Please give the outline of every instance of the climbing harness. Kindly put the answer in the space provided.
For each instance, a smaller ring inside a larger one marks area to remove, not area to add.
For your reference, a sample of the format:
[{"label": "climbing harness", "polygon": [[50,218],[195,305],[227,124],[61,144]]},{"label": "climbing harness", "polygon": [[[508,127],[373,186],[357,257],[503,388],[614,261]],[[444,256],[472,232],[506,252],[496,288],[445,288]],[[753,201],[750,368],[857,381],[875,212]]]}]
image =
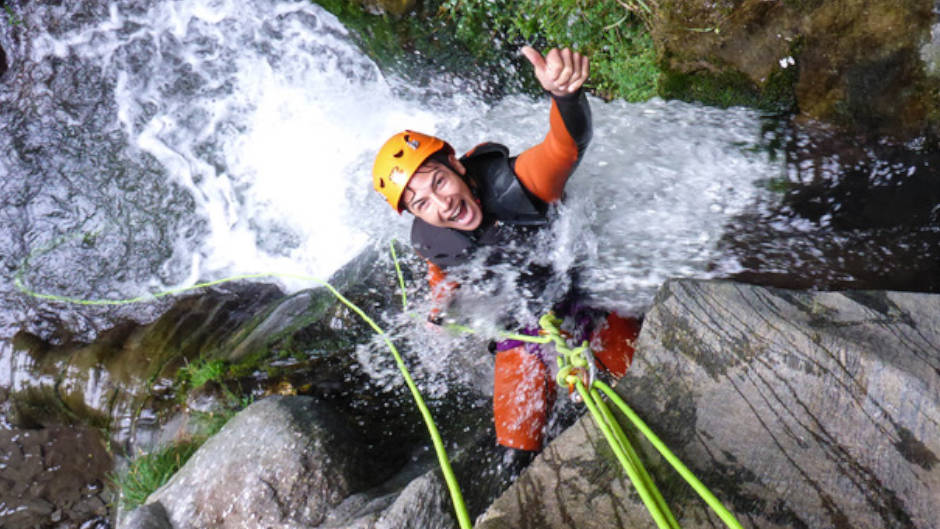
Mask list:
[{"label": "climbing harness", "polygon": [[[661,529],[679,529],[678,523],[639,457],[600,394],[604,393],[683,478],[730,529],[742,529],[741,525],[734,516],[619,396],[615,391],[597,377],[596,362],[587,339],[574,348],[568,345],[566,333],[560,328],[561,320],[550,311],[539,319],[539,336],[516,333],[501,333],[500,338],[538,344],[553,344],[556,350],[558,370],[556,381],[559,385],[568,386],[573,401],[585,404],[620,462],[654,520]],[[403,307],[407,309],[404,281],[398,263],[393,244],[391,244],[391,253],[396,267],[403,298]],[[473,328],[449,323],[447,328],[464,333],[474,333]]]},{"label": "climbing harness", "polygon": [[[607,396],[731,529],[741,529],[740,523],[668,448],[607,384],[597,378],[597,368],[587,340],[577,347],[570,347],[560,327],[561,321],[550,312],[539,320],[540,336],[509,333],[502,334],[503,338],[539,344],[553,344],[557,353],[558,383],[565,385],[586,405],[658,526],[662,529],[678,529],[679,526],[658,489],[602,397],[601,391]],[[271,273],[245,274],[143,296],[116,300],[92,300],[37,292],[28,287],[24,279],[25,271],[31,258],[41,252],[35,252],[24,260],[14,277],[14,284],[21,292],[34,298],[80,305],[122,305],[138,303],[240,280],[269,278],[274,279],[291,279],[312,282],[323,286],[371,327],[383,340],[391,352],[425,422],[450,494],[460,529],[471,529],[472,524],[438,429],[399,352],[384,330],[360,308],[345,297],[330,284],[315,277],[297,274]],[[407,299],[403,277],[392,241],[390,247],[401,289],[403,309],[407,309]],[[449,326],[459,331],[473,333],[473,329],[461,326]],[[48,251],[62,241],[60,240],[42,251]]]}]

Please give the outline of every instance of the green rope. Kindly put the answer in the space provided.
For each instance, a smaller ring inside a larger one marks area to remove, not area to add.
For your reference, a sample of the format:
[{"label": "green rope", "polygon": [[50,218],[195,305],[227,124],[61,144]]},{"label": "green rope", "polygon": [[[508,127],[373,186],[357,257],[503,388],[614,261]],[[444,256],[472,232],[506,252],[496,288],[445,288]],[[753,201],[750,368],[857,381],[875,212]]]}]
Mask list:
[{"label": "green rope", "polygon": [[[588,364],[583,356],[588,344],[575,348],[569,348],[558,328],[560,321],[549,312],[538,321],[547,334],[539,337],[510,333],[500,334],[504,338],[539,344],[554,343],[559,356],[559,377],[573,383],[658,526],[662,529],[678,529],[678,524],[632,446],[595,388],[600,388],[716,513],[731,529],[742,529],[741,525],[710,491],[665,445],[610,387],[601,381],[593,381],[589,392],[579,377],[570,373],[575,369],[582,369]],[[323,286],[367,323],[383,340],[391,352],[428,428],[454,507],[461,529],[470,529],[472,525],[460,490],[435,423],[399,352],[383,329],[363,311],[326,282],[314,277],[296,274],[261,273],[240,275],[136,297],[117,300],[92,300],[42,293],[30,289],[23,280],[26,266],[35,253],[26,258],[14,278],[14,283],[19,290],[33,298],[82,305],[122,305],[143,302],[240,280],[268,278],[280,278],[314,282]],[[407,310],[407,298],[403,276],[392,241],[390,247],[401,289],[403,310]],[[470,333],[476,332],[471,328],[450,323],[447,328]],[[58,239],[50,248],[61,243]]]},{"label": "green rope", "polygon": [[[642,464],[637,460],[632,460],[624,449],[624,445],[628,444],[625,438],[618,439],[605,419],[604,415],[579,378],[575,377],[575,385],[585,404],[589,409],[594,419],[628,476],[657,525],[662,529],[678,529],[678,525],[667,509],[663,510],[663,506],[657,501],[648,484],[644,482],[638,469]],[[651,487],[655,490],[655,484]]]},{"label": "green rope", "polygon": [[267,278],[293,279],[317,283],[325,287],[340,301],[362,318],[384,341],[391,352],[427,426],[443,474],[450,494],[459,525],[461,529],[471,529],[472,525],[462,494],[451,466],[441,437],[432,416],[397,349],[383,329],[361,309],[345,297],[330,284],[317,278],[298,274],[272,273],[244,274],[147,295],[117,300],[90,300],[37,292],[29,288],[22,279],[29,258],[27,258],[15,276],[14,284],[24,294],[40,299],[82,305],[124,305],[142,302],[240,280]]},{"label": "green rope", "polygon": [[390,249],[400,286],[402,297],[402,304],[403,310],[407,310],[407,296],[402,271],[397,256],[394,245],[395,241],[393,239],[389,244]]},{"label": "green rope", "polygon": [[[619,425],[595,388],[600,388],[634,424],[637,428],[731,529],[742,529],[740,523],[717,499],[711,492],[665,445],[607,384],[598,380],[593,381],[589,393],[579,377],[569,374],[576,369],[583,369],[587,364],[583,354],[589,348],[586,342],[579,347],[570,348],[559,330],[561,321],[550,312],[540,318],[539,323],[545,334],[540,337],[513,333],[500,333],[501,338],[539,344],[554,343],[558,356],[559,368],[558,379],[568,379],[574,384],[615,454],[627,473],[660,529],[678,529],[679,525],[654,482]],[[457,324],[446,324],[448,329],[475,334],[475,329]],[[396,255],[392,246],[392,254],[399,277],[404,304],[404,285]]]},{"label": "green rope", "polygon": [[403,361],[401,356],[394,345],[383,330],[369,317],[360,309],[344,297],[331,286],[324,282],[323,284],[339,299],[345,303],[370,325],[383,339],[391,351],[425,421],[433,442],[440,466],[444,475],[461,529],[470,529],[472,524],[457,481],[452,469],[441,438],[433,418]]},{"label": "green rope", "polygon": [[618,407],[624,414],[676,470],[693,488],[700,496],[725,523],[729,527],[735,529],[742,529],[741,525],[736,519],[699,479],[684,465],[626,403],[622,400],[618,394],[606,384],[596,380],[595,385],[601,389]]},{"label": "green rope", "polygon": [[558,327],[561,321],[550,312],[539,319],[539,323],[546,335],[539,337],[523,335],[514,335],[514,339],[535,343],[554,342],[558,356],[559,371],[558,376],[559,384],[573,384],[598,425],[658,526],[663,529],[678,529],[678,524],[626,436],[607,407],[596,388],[600,389],[624,414],[689,484],[730,529],[743,529],[731,512],[727,510],[708,488],[683,464],[625,402],[603,381],[593,380],[589,391],[575,371],[582,370],[588,364],[584,358],[587,342],[578,347],[568,347]]},{"label": "green rope", "polygon": [[665,514],[669,523],[675,527],[679,526],[672,514],[662,495],[643,464],[639,456],[627,438],[624,432],[608,407],[601,398],[597,390],[592,387],[590,391],[591,396],[594,402],[598,404],[598,408],[603,412],[605,420],[610,427],[618,441],[620,441],[628,457],[635,462],[641,482],[651,493],[655,502],[660,510]]}]

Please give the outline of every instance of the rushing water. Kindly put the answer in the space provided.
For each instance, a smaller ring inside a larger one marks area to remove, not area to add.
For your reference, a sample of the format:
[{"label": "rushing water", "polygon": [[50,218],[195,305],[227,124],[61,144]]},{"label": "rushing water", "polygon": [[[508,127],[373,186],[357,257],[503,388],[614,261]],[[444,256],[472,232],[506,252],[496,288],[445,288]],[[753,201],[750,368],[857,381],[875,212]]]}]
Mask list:
[{"label": "rushing water", "polygon": [[[383,71],[358,49],[341,23],[308,0],[133,0],[30,3],[14,11],[17,25],[0,24],[0,41],[10,65],[0,82],[0,209],[0,401],[10,386],[12,368],[26,361],[12,352],[11,337],[22,328],[53,342],[88,338],[122,318],[150,319],[164,309],[168,300],[110,309],[37,300],[19,293],[12,280],[18,275],[37,291],[90,299],[122,299],[244,273],[293,273],[325,278],[365,248],[408,238],[411,218],[394,214],[371,188],[372,153],[389,134],[406,127],[442,135],[461,151],[487,140],[504,143],[515,153],[540,141],[547,128],[548,101],[517,95],[490,102],[459,75],[435,74],[416,86]],[[493,333],[509,315],[528,322],[572,288],[592,306],[643,313],[661,283],[669,277],[728,277],[781,286],[879,288],[940,291],[940,188],[933,181],[940,158],[919,144],[860,143],[832,132],[784,126],[743,108],[723,110],[679,102],[607,103],[591,97],[595,129],[593,144],[569,185],[555,222],[525,248],[523,270],[534,264],[554,271],[542,290],[533,293],[516,281],[520,267],[501,266],[487,274],[473,265],[452,272],[464,282],[457,312],[462,322]],[[386,322],[417,363],[418,377],[425,385],[456,363],[469,372],[485,371],[486,354],[440,356],[436,351],[477,350],[471,339],[432,333],[401,318]],[[362,345],[358,359],[379,384],[401,382],[380,343]],[[291,291],[311,286],[294,279],[281,285]],[[421,294],[424,279],[415,276],[409,290]]]},{"label": "rushing water", "polygon": [[[305,274],[324,278],[368,245],[408,239],[409,217],[395,215],[371,189],[369,172],[373,151],[392,132],[408,127],[442,135],[463,151],[484,140],[501,141],[515,153],[539,141],[547,128],[547,101],[518,95],[487,102],[457,77],[442,74],[417,87],[384,73],[361,52],[335,18],[307,1],[153,1],[36,3],[17,14],[20,24],[3,26],[2,41],[11,64],[0,85],[0,256],[6,280],[0,288],[2,339],[23,328],[51,339],[87,338],[119,317],[149,318],[163,307],[156,303],[109,310],[32,300],[13,288],[12,277],[21,269],[26,282],[39,291],[93,299],[126,298],[237,274],[265,272]],[[812,135],[778,126],[745,109],[717,109],[678,102],[608,103],[592,98],[595,139],[572,181],[553,228],[534,241],[527,260],[556,270],[556,286],[539,295],[516,288],[512,269],[496,270],[501,287],[483,286],[485,298],[470,288],[460,315],[473,324],[496,326],[506,313],[529,319],[573,285],[592,304],[626,312],[643,312],[659,285],[668,277],[736,277],[782,285],[891,287],[937,291],[937,192],[929,180],[939,161],[911,146],[894,151],[885,146],[833,145],[832,135]],[[289,291],[309,286],[299,280],[283,284]],[[479,270],[456,271],[458,276],[472,280]]]},{"label": "rushing water", "polygon": [[[253,3],[205,1],[46,6],[25,13],[11,49],[13,62],[4,82],[0,171],[3,175],[3,268],[12,275],[32,252],[24,278],[38,290],[91,299],[127,297],[235,274],[261,272],[299,273],[325,278],[369,243],[407,237],[408,219],[394,215],[370,190],[370,155],[387,135],[406,126],[443,135],[464,150],[487,138],[505,143],[516,152],[539,141],[547,123],[547,102],[518,96],[490,105],[441,79],[440,85],[415,88],[385,76],[353,45],[344,28],[331,16],[307,2]],[[659,283],[668,276],[701,274],[711,260],[724,223],[759,192],[750,182],[779,171],[761,155],[744,149],[758,139],[758,117],[745,110],[722,111],[658,100],[645,105],[605,104],[595,99],[596,143],[569,188],[571,198],[561,215],[553,242],[536,251],[563,271],[579,260],[590,292],[625,309],[642,309]],[[26,301],[4,284],[4,327],[8,332],[22,323],[41,326],[44,318],[63,319],[79,331],[96,325],[83,319],[98,312]]]}]

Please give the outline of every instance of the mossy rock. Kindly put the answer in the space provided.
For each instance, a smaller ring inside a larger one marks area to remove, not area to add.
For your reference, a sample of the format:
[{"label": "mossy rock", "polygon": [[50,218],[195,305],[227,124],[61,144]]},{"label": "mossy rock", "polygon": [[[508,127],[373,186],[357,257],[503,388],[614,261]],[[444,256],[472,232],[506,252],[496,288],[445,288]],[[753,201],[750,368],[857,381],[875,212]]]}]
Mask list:
[{"label": "mossy rock", "polygon": [[734,0],[706,4],[692,0],[662,0],[650,26],[664,72],[663,96],[722,103],[796,110],[802,119],[821,121],[857,132],[891,136],[904,139],[940,130],[938,92],[940,88],[940,76],[931,75],[932,25],[937,23],[932,0],[920,0],[902,3],[855,0],[847,2]]}]

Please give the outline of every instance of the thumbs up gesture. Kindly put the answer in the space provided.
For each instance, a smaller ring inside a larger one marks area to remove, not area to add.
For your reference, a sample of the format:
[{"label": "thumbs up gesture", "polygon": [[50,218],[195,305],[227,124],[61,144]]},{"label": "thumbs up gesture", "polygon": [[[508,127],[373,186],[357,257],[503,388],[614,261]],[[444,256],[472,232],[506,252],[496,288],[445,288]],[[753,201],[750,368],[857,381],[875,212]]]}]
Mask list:
[{"label": "thumbs up gesture", "polygon": [[569,48],[559,49],[553,48],[543,57],[541,53],[529,46],[523,46],[522,51],[523,55],[532,63],[536,77],[543,88],[556,96],[562,96],[574,93],[581,87],[588,77],[589,73],[589,59],[576,52],[572,52]]}]

